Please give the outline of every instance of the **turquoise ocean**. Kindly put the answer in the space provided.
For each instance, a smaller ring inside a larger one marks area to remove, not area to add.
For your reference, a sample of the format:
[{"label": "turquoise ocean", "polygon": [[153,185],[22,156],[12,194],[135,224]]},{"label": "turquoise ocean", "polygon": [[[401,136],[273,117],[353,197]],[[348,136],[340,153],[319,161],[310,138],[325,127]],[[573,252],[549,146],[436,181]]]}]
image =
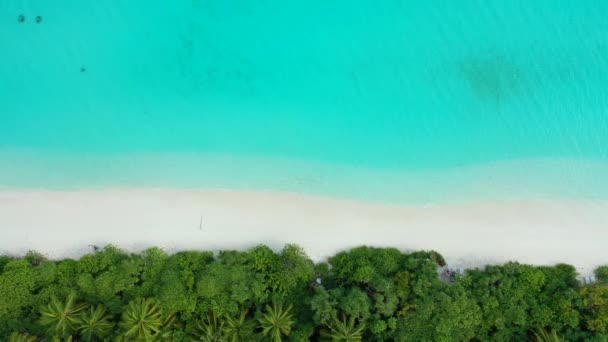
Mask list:
[{"label": "turquoise ocean", "polygon": [[608,0],[509,0],[407,1],[319,0],[297,1],[259,0],[102,0],[1,0],[0,5],[0,187],[14,189],[75,189],[128,187],[181,188],[219,188],[290,191],[370,200],[431,202],[451,199],[556,197],[608,200]]}]

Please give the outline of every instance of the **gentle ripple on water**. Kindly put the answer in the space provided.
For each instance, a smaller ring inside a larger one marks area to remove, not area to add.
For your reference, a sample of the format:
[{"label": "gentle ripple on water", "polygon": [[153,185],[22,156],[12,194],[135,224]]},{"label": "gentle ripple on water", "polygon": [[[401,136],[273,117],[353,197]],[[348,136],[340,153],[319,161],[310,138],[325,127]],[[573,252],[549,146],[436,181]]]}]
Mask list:
[{"label": "gentle ripple on water", "polygon": [[[492,2],[473,0],[437,4],[408,1],[354,2],[345,0],[294,2],[253,0],[123,1],[116,0],[95,4],[73,0],[38,2],[10,0],[0,2],[0,104],[0,143],[1,157],[0,186],[109,186],[138,181],[129,175],[146,170],[135,156],[182,154],[234,156],[277,166],[272,168],[251,166],[220,180],[206,173],[207,181],[185,171],[142,176],[150,185],[272,188],[369,196],[391,191],[358,173],[357,169],[400,175],[390,179],[401,191],[425,192],[439,172],[458,178],[460,170],[474,169],[498,172],[492,165],[531,165],[525,185],[568,179],[571,185],[536,185],[538,192],[599,197],[603,185],[590,192],[591,179],[605,182],[597,164],[608,163],[608,46],[606,42],[608,1],[528,1]],[[544,178],[546,160],[577,166],[578,173],[565,169]],[[294,160],[320,166],[300,175],[280,160]],[[502,197],[509,191],[487,185],[469,193],[473,196],[484,191]],[[47,165],[58,175],[46,177],[24,167]],[[500,183],[511,184],[508,178],[522,176],[509,166],[510,176],[501,170]],[[178,156],[184,167],[203,164],[207,157],[189,161]],[[441,183],[453,191],[465,191],[451,182]],[[272,173],[273,177],[246,175],[252,171]],[[413,176],[421,186],[402,180]],[[514,192],[527,192],[523,187],[513,187]],[[13,153],[22,149],[29,151],[23,156]],[[106,167],[114,162],[123,168]],[[339,171],[348,175],[330,176]]]}]

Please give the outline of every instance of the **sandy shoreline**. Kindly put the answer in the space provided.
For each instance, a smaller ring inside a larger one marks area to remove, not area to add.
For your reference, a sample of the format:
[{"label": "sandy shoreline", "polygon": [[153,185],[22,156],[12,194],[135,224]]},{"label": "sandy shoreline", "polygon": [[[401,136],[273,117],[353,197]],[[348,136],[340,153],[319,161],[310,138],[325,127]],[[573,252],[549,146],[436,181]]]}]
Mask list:
[{"label": "sandy shoreline", "polygon": [[73,257],[92,250],[86,246],[111,243],[128,250],[138,250],[151,246],[159,246],[171,251],[186,249],[240,249],[263,243],[279,249],[284,243],[298,243],[315,260],[323,259],[339,250],[359,245],[392,246],[402,249],[434,249],[443,254],[451,265],[468,267],[514,260],[535,264],[551,264],[563,262],[575,265],[581,274],[588,274],[596,265],[608,263],[608,201],[561,200],[488,202],[418,206],[409,205],[395,206],[277,192],[213,190],[192,190],[112,189],[100,191],[0,191],[0,253],[19,254],[33,248],[53,258]]}]

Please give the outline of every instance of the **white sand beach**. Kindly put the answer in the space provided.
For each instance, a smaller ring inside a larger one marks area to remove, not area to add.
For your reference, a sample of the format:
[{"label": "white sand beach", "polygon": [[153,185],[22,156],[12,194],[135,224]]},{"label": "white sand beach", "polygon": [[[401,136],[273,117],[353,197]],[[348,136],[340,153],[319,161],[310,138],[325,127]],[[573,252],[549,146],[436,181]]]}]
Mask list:
[{"label": "white sand beach", "polygon": [[469,267],[512,260],[535,264],[551,264],[562,262],[575,265],[581,274],[588,274],[596,265],[608,263],[608,202],[567,200],[484,202],[463,204],[411,205],[395,206],[278,192],[217,190],[111,189],[107,190],[67,191],[0,190],[0,253],[21,254],[33,248],[52,258],[75,257],[92,250],[89,245],[101,246],[110,243],[122,248],[134,251],[157,245],[171,251],[187,249],[240,249],[263,243],[278,249],[286,243],[300,244],[314,260],[321,260],[340,250],[359,245],[391,246],[406,250],[433,249],[443,254],[450,265],[456,267]]}]

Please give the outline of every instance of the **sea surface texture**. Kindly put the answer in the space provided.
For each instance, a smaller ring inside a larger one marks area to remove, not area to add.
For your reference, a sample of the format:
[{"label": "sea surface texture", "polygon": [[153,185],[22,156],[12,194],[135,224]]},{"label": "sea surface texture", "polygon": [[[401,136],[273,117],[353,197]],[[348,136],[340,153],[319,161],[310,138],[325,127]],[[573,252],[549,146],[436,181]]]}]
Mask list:
[{"label": "sea surface texture", "polygon": [[61,189],[125,187],[223,188],[290,191],[386,201],[427,202],[476,198],[608,198],[608,0],[418,1],[309,0],[305,1],[252,0],[90,0],[1,0],[0,7],[0,188]]}]

